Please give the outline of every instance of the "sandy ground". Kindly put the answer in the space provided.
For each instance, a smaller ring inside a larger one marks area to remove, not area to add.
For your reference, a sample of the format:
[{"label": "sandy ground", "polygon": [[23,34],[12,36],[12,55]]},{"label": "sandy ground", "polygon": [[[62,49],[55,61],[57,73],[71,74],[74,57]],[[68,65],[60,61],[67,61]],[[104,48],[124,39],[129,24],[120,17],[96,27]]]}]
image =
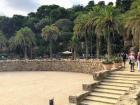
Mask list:
[{"label": "sandy ground", "polygon": [[55,105],[70,105],[68,101],[68,96],[79,92],[82,91],[82,84],[85,83],[89,82],[93,82],[92,76],[87,74],[74,73],[56,72],[1,72],[0,75],[0,105],[48,105],[49,102],[47,101],[51,98],[54,97],[55,101]]}]

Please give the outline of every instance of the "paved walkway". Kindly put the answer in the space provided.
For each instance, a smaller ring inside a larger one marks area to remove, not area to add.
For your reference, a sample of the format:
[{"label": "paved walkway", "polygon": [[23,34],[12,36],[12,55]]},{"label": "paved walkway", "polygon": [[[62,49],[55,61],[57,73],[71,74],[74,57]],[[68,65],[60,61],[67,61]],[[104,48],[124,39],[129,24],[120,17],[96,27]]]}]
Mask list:
[{"label": "paved walkway", "polygon": [[[126,72],[130,72],[130,66],[128,62],[126,64],[126,68],[123,70]],[[135,66],[135,72],[134,73],[140,73],[138,70],[137,63],[136,61]],[[132,73],[133,75],[133,72],[131,72]]]}]

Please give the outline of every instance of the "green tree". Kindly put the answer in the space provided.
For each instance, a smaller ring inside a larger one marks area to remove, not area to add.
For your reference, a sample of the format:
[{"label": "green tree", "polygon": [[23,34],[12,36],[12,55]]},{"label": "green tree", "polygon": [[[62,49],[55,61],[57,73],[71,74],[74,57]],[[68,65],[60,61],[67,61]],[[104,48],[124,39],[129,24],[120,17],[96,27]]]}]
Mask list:
[{"label": "green tree", "polygon": [[14,44],[17,48],[19,45],[21,49],[22,48],[24,52],[24,58],[27,59],[27,50],[32,48],[33,45],[35,45],[35,35],[30,28],[26,27],[23,28],[21,28],[18,32],[17,30],[16,35],[14,39],[10,39],[14,41]]},{"label": "green tree", "polygon": [[89,12],[90,8],[91,10],[92,8],[95,4],[95,2],[93,1],[89,1],[88,5],[85,7]]},{"label": "green tree", "polygon": [[88,29],[88,25],[86,25],[88,22],[90,18],[89,18],[87,14],[82,14],[80,15],[76,18],[76,19],[74,23],[75,23],[74,30],[74,34],[79,36],[80,37],[84,37],[85,41],[86,54],[86,58],[88,58],[89,51],[88,46],[88,40],[89,34]]},{"label": "green tree", "polygon": [[120,11],[124,13],[125,12],[129,10],[131,6],[132,2],[133,1],[135,0],[116,0],[116,6],[119,10],[120,8]]},{"label": "green tree", "polygon": [[36,31],[40,33],[42,29],[43,28],[47,25],[49,25],[53,23],[53,21],[51,17],[49,16],[46,17],[42,19],[37,23],[36,22],[35,27]]},{"label": "green tree", "polygon": [[15,50],[17,46],[16,47],[15,41],[15,37],[13,35],[8,41],[8,45],[9,51]]},{"label": "green tree", "polygon": [[98,4],[99,6],[104,7],[105,5],[105,1],[99,1]]},{"label": "green tree", "polygon": [[100,9],[99,14],[96,18],[96,24],[97,22],[96,30],[100,31],[105,36],[107,40],[107,47],[108,59],[110,59],[110,58],[112,54],[111,54],[112,52],[111,47],[112,49],[111,36],[114,35],[115,32],[119,32],[119,18],[118,18],[120,14],[119,15],[119,11],[115,10],[115,9],[112,5],[108,5],[110,6],[107,6],[103,8]]},{"label": "green tree", "polygon": [[7,40],[2,31],[0,31],[0,49],[2,49],[6,47],[7,47]]},{"label": "green tree", "polygon": [[52,59],[53,50],[52,52],[53,49],[52,48],[53,41],[56,41],[58,37],[59,33],[59,30],[56,26],[52,25],[48,25],[50,26],[45,26],[42,30],[42,37],[47,41],[49,41],[50,47],[50,58]]},{"label": "green tree", "polygon": [[73,56],[74,60],[75,60],[77,56],[78,44],[79,43],[78,39],[79,38],[75,35],[74,34],[71,40],[71,44],[70,42],[73,53]]},{"label": "green tree", "polygon": [[73,22],[71,20],[67,19],[60,19],[56,21],[55,24],[61,31],[66,32],[72,32],[73,26]]},{"label": "green tree", "polygon": [[140,52],[140,24],[139,26],[140,22],[140,1],[138,0],[134,0],[133,4],[132,2],[131,10],[130,10],[125,14],[124,19],[125,23],[125,27],[127,35],[127,37],[131,37],[132,36],[133,37],[134,45],[136,45],[139,49]]},{"label": "green tree", "polygon": [[100,9],[101,11],[101,6],[95,6],[95,8],[94,6],[88,14],[89,16],[89,20],[87,24],[89,27],[89,29],[88,27],[90,34],[91,32],[91,40],[94,34],[96,37],[96,57],[99,58],[100,52],[100,37],[102,34],[102,30],[101,32],[99,25],[98,27],[98,22],[96,22],[96,18],[97,20],[100,14],[99,13]]}]

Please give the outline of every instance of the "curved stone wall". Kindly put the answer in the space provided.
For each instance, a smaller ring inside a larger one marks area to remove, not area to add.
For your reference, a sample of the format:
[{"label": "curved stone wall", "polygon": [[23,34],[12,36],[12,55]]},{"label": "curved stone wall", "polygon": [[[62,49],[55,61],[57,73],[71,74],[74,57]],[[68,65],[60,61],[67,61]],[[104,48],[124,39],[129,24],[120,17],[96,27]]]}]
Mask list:
[{"label": "curved stone wall", "polygon": [[51,61],[47,60],[7,60],[5,61],[0,61],[0,71],[57,71],[74,72],[85,73],[92,74],[96,72],[100,71],[104,69],[102,63],[99,61],[93,61],[95,60],[89,61],[87,60],[83,61],[79,60],[81,61],[76,61],[54,60]]}]

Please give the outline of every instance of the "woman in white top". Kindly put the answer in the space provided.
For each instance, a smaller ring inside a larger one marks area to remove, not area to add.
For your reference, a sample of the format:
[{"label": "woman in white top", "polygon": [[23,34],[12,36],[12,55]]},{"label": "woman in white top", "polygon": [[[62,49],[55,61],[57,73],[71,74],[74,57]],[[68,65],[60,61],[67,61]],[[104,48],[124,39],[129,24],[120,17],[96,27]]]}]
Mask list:
[{"label": "woman in white top", "polygon": [[140,71],[140,52],[138,52],[137,60],[138,64],[138,71]]},{"label": "woman in white top", "polygon": [[134,72],[135,60],[136,62],[134,54],[132,52],[129,57],[130,70],[130,72]]}]

